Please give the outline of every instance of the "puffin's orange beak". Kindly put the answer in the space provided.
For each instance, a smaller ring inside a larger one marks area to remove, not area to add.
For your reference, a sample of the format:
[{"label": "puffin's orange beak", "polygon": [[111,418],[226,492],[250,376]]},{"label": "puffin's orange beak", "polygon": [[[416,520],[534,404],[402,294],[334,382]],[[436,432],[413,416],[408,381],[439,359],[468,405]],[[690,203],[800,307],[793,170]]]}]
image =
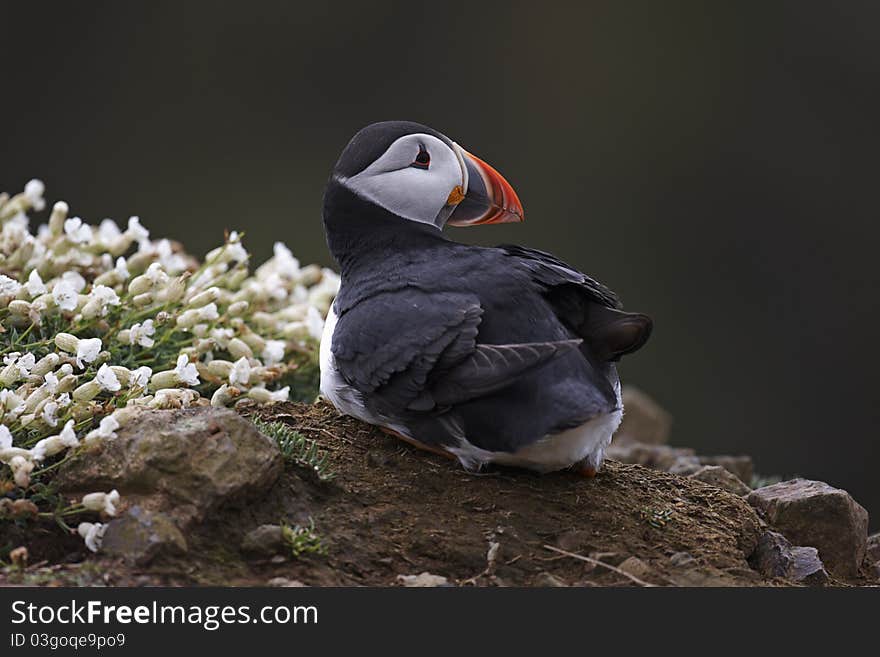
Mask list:
[{"label": "puffin's orange beak", "polygon": [[491,166],[479,158],[458,147],[467,171],[467,190],[446,223],[455,226],[470,226],[474,225],[519,222],[524,221],[524,213],[521,202],[510,184]]}]

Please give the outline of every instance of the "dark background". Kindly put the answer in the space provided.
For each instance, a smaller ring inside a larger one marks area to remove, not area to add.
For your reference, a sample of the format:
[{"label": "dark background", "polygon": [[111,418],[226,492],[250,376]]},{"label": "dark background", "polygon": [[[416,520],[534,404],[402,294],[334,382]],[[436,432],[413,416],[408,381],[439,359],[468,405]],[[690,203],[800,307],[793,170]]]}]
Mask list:
[{"label": "dark background", "polygon": [[273,240],[283,239],[302,260],[330,264],[319,223],[322,187],[339,151],[358,128],[372,121],[403,117],[432,125],[499,168],[518,191],[526,209],[526,224],[456,230],[453,238],[485,244],[516,242],[551,251],[616,288],[628,308],[652,314],[657,328],[649,346],[623,363],[622,375],[653,395],[676,416],[673,442],[707,453],[752,453],[760,473],[801,474],[844,487],[880,518],[880,492],[873,469],[878,466],[877,270],[880,61],[878,6],[872,3],[494,3],[234,3],[4,3],[0,4],[0,129],[0,188],[15,192],[34,175],[46,181],[49,200],[66,199],[75,213],[92,222],[138,214],[154,235],[178,238],[200,255],[220,241],[225,227],[247,230],[246,243],[259,260],[270,253]]}]

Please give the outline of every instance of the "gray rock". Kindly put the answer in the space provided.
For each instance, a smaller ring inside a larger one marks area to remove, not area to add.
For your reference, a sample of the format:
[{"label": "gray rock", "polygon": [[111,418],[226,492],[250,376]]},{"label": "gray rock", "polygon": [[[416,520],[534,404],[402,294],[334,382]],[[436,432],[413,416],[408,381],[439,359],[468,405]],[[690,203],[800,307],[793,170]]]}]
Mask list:
[{"label": "gray rock", "polygon": [[423,572],[417,575],[397,575],[397,581],[405,587],[446,587],[451,585],[446,577],[432,574],[428,572]]},{"label": "gray rock", "polygon": [[866,558],[869,563],[880,563],[880,532],[868,536],[866,543]]},{"label": "gray rock", "polygon": [[641,580],[645,580],[653,572],[650,566],[639,558],[634,556],[630,556],[617,566],[618,569],[628,574]]},{"label": "gray rock", "polygon": [[809,586],[825,586],[830,582],[830,578],[821,561],[816,548],[804,546],[793,546],[792,551],[793,563],[791,568],[789,578]]},{"label": "gray rock", "polygon": [[819,557],[817,549],[811,547],[793,546],[783,535],[773,531],[766,531],[761,536],[755,550],[749,559],[750,565],[767,578],[781,578],[811,586],[822,586],[828,583],[829,577]]},{"label": "gray rock", "polygon": [[709,465],[702,467],[688,477],[717,487],[739,496],[746,495],[752,490],[736,476],[723,467],[715,465]]},{"label": "gray rock", "polygon": [[543,571],[535,576],[533,583],[533,586],[538,587],[566,587],[569,585],[561,579],[550,573],[545,571]]},{"label": "gray rock", "polygon": [[224,504],[245,502],[259,497],[276,481],[283,468],[283,459],[276,444],[257,430],[252,423],[230,410],[211,407],[197,407],[180,410],[144,410],[117,431],[118,437],[111,441],[104,441],[86,450],[61,468],[55,480],[61,490],[70,493],[117,488],[127,502],[170,513],[183,529],[193,520],[200,521],[210,512]]},{"label": "gray rock", "polygon": [[241,544],[241,550],[246,553],[254,556],[269,557],[280,553],[285,547],[285,542],[282,528],[278,525],[267,524],[260,526],[246,534]]},{"label": "gray rock", "polygon": [[752,458],[744,455],[738,456],[732,456],[723,455],[719,456],[699,456],[698,459],[701,464],[706,465],[715,465],[720,466],[735,475],[744,483],[749,484],[752,480],[754,473]]},{"label": "gray rock", "polygon": [[607,457],[625,463],[633,463],[659,470],[668,471],[681,457],[692,457],[696,454],[692,448],[675,448],[664,445],[653,445],[638,443],[618,444],[616,437],[606,452]]},{"label": "gray rock", "polygon": [[186,553],[188,548],[185,538],[172,520],[165,514],[148,510],[136,505],[128,509],[125,514],[111,521],[108,525],[103,537],[101,552],[110,556],[123,558],[127,562],[140,566],[147,565],[159,556],[169,556]]},{"label": "gray rock", "polygon": [[624,386],[622,392],[624,411],[622,422],[616,433],[616,440],[622,444],[632,442],[656,445],[667,443],[672,422],[672,416],[667,412],[649,396],[640,390],[632,386]]},{"label": "gray rock", "polygon": [[266,584],[270,587],[305,587],[306,585],[302,582],[298,580],[293,580],[283,577],[277,577],[270,579]]},{"label": "gray rock", "polygon": [[686,552],[676,552],[670,556],[670,564],[675,567],[685,567],[693,565],[696,561],[690,553]]},{"label": "gray rock", "polygon": [[672,474],[683,476],[687,476],[695,473],[703,467],[698,457],[694,456],[681,456],[676,459],[669,468],[668,471]]},{"label": "gray rock", "polygon": [[800,479],[796,479],[761,488],[750,493],[747,500],[761,512],[769,524],[780,531],[793,543],[817,548],[822,561],[833,574],[844,577],[855,577],[866,553],[868,514],[846,491],[835,488],[823,482]]}]

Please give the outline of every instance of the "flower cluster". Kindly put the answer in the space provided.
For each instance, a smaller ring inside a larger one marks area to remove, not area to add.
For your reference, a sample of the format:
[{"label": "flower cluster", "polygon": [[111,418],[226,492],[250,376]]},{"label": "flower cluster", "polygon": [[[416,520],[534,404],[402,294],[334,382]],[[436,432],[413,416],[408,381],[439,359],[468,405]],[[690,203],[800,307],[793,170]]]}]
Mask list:
[{"label": "flower cluster", "polygon": [[[283,243],[275,243],[274,256],[251,272],[240,234],[233,232],[201,262],[167,239],[153,240],[137,217],[130,217],[124,229],[108,218],[96,226],[70,215],[67,203],[55,202],[45,223],[32,232],[28,213],[44,210],[44,184],[33,179],[18,196],[0,195],[0,497],[15,487],[28,491],[61,458],[67,458],[81,445],[111,440],[138,408],[177,408],[205,404],[224,406],[246,398],[260,403],[288,400],[298,370],[314,365],[324,318],[339,288],[339,277],[330,269],[301,264]],[[91,510],[114,516],[119,495],[92,493],[64,513]],[[101,523],[81,523],[79,529],[90,548],[98,549],[102,532]]]}]

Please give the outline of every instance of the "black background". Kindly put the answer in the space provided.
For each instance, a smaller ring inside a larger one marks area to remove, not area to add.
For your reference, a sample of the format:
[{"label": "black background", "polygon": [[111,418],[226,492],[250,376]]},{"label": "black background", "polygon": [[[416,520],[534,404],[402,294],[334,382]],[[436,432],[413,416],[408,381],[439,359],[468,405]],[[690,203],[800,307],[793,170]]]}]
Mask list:
[{"label": "black background", "polygon": [[486,244],[516,242],[551,251],[614,287],[629,308],[653,314],[657,331],[646,349],[623,363],[623,377],[648,391],[675,415],[674,442],[706,452],[750,452],[762,473],[800,474],[845,487],[871,511],[880,509],[880,491],[872,474],[878,455],[877,354],[877,181],[880,57],[876,3],[631,3],[371,3],[340,0],[332,3],[78,3],[2,2],[0,66],[2,73],[0,188],[17,192],[34,175],[47,182],[49,200],[64,199],[89,222],[138,214],[155,235],[178,238],[199,254],[220,242],[224,227],[246,229],[248,247],[261,259],[282,238],[302,260],[329,264],[319,217],[323,183],[342,146],[359,127],[376,120],[401,117],[430,124],[498,167],[517,189],[526,209],[526,224],[455,231],[454,238]]}]

